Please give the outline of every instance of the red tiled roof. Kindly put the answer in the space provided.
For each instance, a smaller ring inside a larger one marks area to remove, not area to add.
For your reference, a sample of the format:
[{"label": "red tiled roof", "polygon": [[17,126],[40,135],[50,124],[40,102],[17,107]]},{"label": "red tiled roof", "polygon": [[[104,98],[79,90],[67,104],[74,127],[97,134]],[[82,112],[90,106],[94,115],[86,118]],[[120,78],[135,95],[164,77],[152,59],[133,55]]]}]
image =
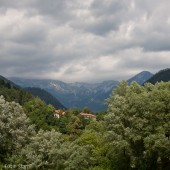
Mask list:
[{"label": "red tiled roof", "polygon": [[81,112],[80,115],[86,117],[91,117],[95,118],[97,116],[93,114],[85,113]]},{"label": "red tiled roof", "polygon": [[61,110],[56,110],[54,111],[56,114],[63,115],[66,113]]}]

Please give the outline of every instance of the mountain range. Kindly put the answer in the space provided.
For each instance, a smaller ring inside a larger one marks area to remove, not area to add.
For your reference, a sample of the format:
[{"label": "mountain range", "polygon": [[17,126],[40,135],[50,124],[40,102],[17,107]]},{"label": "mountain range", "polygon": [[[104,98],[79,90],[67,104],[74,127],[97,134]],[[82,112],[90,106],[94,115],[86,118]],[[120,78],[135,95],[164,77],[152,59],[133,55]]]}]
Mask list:
[{"label": "mountain range", "polygon": [[118,81],[107,81],[100,83],[91,84],[78,82],[74,83],[65,83],[61,81],[55,80],[41,80],[13,78],[10,78],[10,80],[21,86],[25,88],[30,87],[37,87],[45,90],[51,94],[56,98],[65,106],[68,108],[79,108],[81,109],[86,106],[95,112],[103,110],[105,110],[107,107],[104,102],[105,99],[108,98],[109,94],[111,94],[112,89],[115,88],[118,83]]},{"label": "mountain range", "polygon": [[[81,109],[85,107],[85,106],[92,110],[94,112],[98,112],[107,109],[107,105],[105,104],[105,100],[108,98],[112,91],[117,85],[119,82],[114,80],[106,81],[99,83],[92,83],[94,84],[79,82],[71,83],[67,83],[57,80],[47,80],[29,79],[15,78],[13,77],[9,79],[18,85],[24,88],[34,88],[32,87],[40,88],[45,90],[51,94],[61,102],[65,107],[70,108],[79,108]],[[133,81],[136,81],[137,83],[142,84],[153,75],[152,73],[145,71],[144,71],[127,80],[129,84]]]},{"label": "mountain range", "polygon": [[[11,86],[18,88],[20,88],[20,87],[36,96],[40,97],[43,100],[48,104],[52,104],[55,108],[78,108],[82,109],[86,106],[94,112],[98,112],[107,109],[107,105],[105,104],[105,100],[107,99],[119,82],[114,80],[106,81],[99,83],[93,83],[93,84],[81,82],[70,83],[66,83],[58,80],[47,80],[29,79],[17,78],[13,77],[6,79],[5,77],[1,76],[0,75],[0,80],[2,80]],[[157,73],[153,75],[153,74],[147,71],[143,71],[138,74],[127,80],[128,84],[129,84],[135,80],[138,84],[142,85],[147,82],[154,84],[157,82],[164,81],[170,81],[170,68],[166,69],[162,70]]]}]

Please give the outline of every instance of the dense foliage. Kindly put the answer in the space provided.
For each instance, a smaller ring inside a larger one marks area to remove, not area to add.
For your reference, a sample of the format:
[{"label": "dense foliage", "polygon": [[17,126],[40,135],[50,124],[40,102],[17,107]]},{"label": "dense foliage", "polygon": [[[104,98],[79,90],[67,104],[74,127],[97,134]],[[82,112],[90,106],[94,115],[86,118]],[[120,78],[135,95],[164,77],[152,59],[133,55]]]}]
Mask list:
[{"label": "dense foliage", "polygon": [[25,112],[30,119],[32,123],[35,123],[37,129],[43,128],[44,129],[51,129],[51,127],[55,124],[56,120],[54,120],[53,116],[53,112],[55,109],[53,106],[49,105],[48,105],[43,101],[40,98],[32,96],[31,93],[27,92],[24,90],[12,84],[8,80],[2,79],[0,81],[0,95],[3,95],[4,97],[8,102],[12,102],[13,101],[20,104],[23,108]]},{"label": "dense foliage", "polygon": [[[59,118],[55,118],[52,111],[54,108],[46,104],[38,98],[31,98],[27,101],[22,106],[12,101],[8,101],[4,97],[0,96],[0,166],[5,169],[20,169],[55,170],[119,170],[170,170],[170,82],[165,83],[161,82],[154,85],[148,83],[143,86],[133,83],[129,85],[125,82],[121,82],[113,92],[108,100],[108,111],[104,112],[98,113],[96,119],[85,119],[79,115],[80,110],[74,109],[66,110],[64,115]],[[84,111],[90,112],[89,108],[84,108]]]},{"label": "dense foliage", "polygon": [[26,92],[18,87],[12,84],[8,80],[2,79],[0,79],[0,95],[3,95],[7,101],[16,101],[14,102],[21,104],[19,105],[23,105],[26,102],[33,99],[33,97],[30,93]]},{"label": "dense foliage", "polygon": [[[170,134],[170,83],[157,83],[155,86],[150,84],[145,84],[144,86],[140,86],[133,82],[129,87],[126,82],[122,82],[114,92],[108,101],[109,107],[109,113],[106,117],[105,121],[107,122],[107,137],[110,147],[110,152],[109,154],[112,161],[112,167],[115,166],[115,169],[125,169],[125,167],[128,169],[145,169],[149,170],[164,169],[170,169],[170,142],[169,138]],[[124,162],[123,164],[120,162]]]}]

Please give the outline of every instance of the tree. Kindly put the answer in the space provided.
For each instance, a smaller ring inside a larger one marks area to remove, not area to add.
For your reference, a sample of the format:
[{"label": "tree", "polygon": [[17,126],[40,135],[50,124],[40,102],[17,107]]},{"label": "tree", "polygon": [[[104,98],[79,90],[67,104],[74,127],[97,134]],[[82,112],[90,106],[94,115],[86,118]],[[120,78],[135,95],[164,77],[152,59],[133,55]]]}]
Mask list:
[{"label": "tree", "polygon": [[101,121],[105,119],[104,118],[107,113],[107,111],[102,111],[97,113],[96,114],[96,119],[97,121]]},{"label": "tree", "polygon": [[82,110],[82,112],[87,113],[92,113],[92,112],[88,107],[84,107]]},{"label": "tree", "polygon": [[3,163],[7,163],[9,159],[12,155],[16,155],[20,152],[21,148],[28,144],[30,140],[30,136],[34,135],[35,134],[34,125],[31,125],[29,120],[20,105],[14,102],[6,102],[3,96],[0,96],[0,161]]},{"label": "tree", "polygon": [[53,113],[55,109],[54,108],[52,105],[46,105],[40,98],[36,97],[35,98],[25,103],[24,106],[25,111],[29,117],[32,123],[37,125],[36,126],[37,130],[41,129],[41,128],[45,130],[49,130],[57,126],[58,120],[56,119],[54,119]]},{"label": "tree", "polygon": [[48,131],[40,130],[36,135],[31,138],[31,142],[24,148],[22,150],[20,159],[22,164],[24,164],[29,165],[31,169],[56,169],[61,170],[63,169],[64,161],[63,156],[65,152],[66,151],[62,150],[62,141],[61,134],[57,132],[53,129],[52,131]]},{"label": "tree", "polygon": [[82,170],[98,170],[96,169],[102,170],[106,170],[110,168],[110,162],[108,158],[106,156],[107,151],[107,147],[104,142],[103,133],[103,127],[101,123],[96,121],[91,121],[90,123],[82,133],[80,137],[78,138],[73,142],[70,145],[68,154],[69,156],[65,163],[66,167],[66,169],[71,170],[79,169]]},{"label": "tree", "polygon": [[67,110],[67,114],[70,116],[75,115],[73,116],[78,116],[81,112],[81,110],[77,108],[70,108]]},{"label": "tree", "polygon": [[80,136],[81,133],[83,129],[82,123],[80,119],[78,119],[80,118],[76,116],[72,116],[67,126],[66,125],[67,131],[67,133],[72,136],[70,137],[73,139],[75,139]]},{"label": "tree", "polygon": [[107,131],[106,138],[107,142],[110,147],[110,151],[108,152],[108,156],[112,161],[113,169],[130,169],[147,170],[170,169],[170,138],[169,140],[170,132],[170,82],[166,83],[157,83],[156,85],[152,85],[148,83],[143,86],[141,86],[134,82],[129,87],[125,82],[121,82],[118,87],[114,91],[108,101],[109,112],[105,119],[105,126]]},{"label": "tree", "polygon": [[75,144],[77,143],[72,143],[69,148],[69,153],[68,151],[69,156],[65,163],[65,168],[66,166],[65,170],[75,170],[77,169],[82,170],[86,170],[94,164],[93,157],[91,156],[92,154],[92,146],[90,145],[82,146]]}]

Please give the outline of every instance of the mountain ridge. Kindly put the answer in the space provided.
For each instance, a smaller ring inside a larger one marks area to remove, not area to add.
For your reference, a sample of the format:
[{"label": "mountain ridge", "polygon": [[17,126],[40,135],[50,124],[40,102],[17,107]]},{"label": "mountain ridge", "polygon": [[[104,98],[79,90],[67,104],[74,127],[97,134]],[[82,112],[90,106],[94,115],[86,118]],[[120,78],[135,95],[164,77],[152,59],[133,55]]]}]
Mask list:
[{"label": "mountain ridge", "polygon": [[161,81],[165,82],[170,81],[170,68],[167,68],[159,71],[149,79],[145,82],[147,83],[148,82],[154,84]]},{"label": "mountain ridge", "polygon": [[86,106],[95,111],[104,110],[108,107],[104,104],[104,101],[109,95],[113,89],[120,82],[112,80],[110,81],[105,81],[101,83],[92,83],[94,84],[78,82],[74,83],[67,83],[57,80],[49,80],[26,79],[14,78],[10,78],[10,80],[21,86],[25,88],[28,87],[37,87],[45,90],[51,94],[59,100],[65,107],[70,108],[83,108]]},{"label": "mountain ridge", "polygon": [[148,71],[143,71],[137,74],[131,78],[127,80],[128,84],[133,83],[131,82],[135,81],[139,84],[141,85],[145,82],[154,75]]},{"label": "mountain ridge", "polygon": [[[96,112],[104,110],[108,109],[107,108],[107,104],[106,106],[105,101],[109,96],[112,92],[114,88],[118,85],[119,82],[115,80],[110,80],[104,81],[100,83],[86,83],[82,82],[68,83],[63,82],[59,80],[43,79],[45,80],[31,79],[11,78],[9,79],[13,81],[21,86],[25,88],[28,87],[37,87],[45,90],[48,92],[60,101],[65,107],[70,108],[78,108],[83,109],[81,108],[87,107],[93,111]],[[133,77],[132,78],[129,82],[132,80],[135,81],[135,79],[141,84],[145,82],[148,77],[148,75],[151,75],[151,73],[145,71],[138,74]]]},{"label": "mountain ridge", "polygon": [[47,104],[51,104],[53,106],[57,109],[66,109],[66,107],[61,104],[56,98],[46,91],[46,90],[34,87],[27,87],[29,88],[25,88],[23,89],[29,92],[34,96],[36,97],[36,96],[40,98],[42,100]]},{"label": "mountain ridge", "polygon": [[65,107],[55,98],[50,94],[44,90],[39,88],[35,88],[37,89],[33,88],[32,89],[30,88],[24,88],[16,84],[12,81],[7,78],[4,78],[6,77],[0,75],[0,81],[2,85],[3,83],[5,87],[6,86],[8,88],[13,88],[24,91],[26,92],[26,91],[33,95],[38,97],[42,100],[47,104],[51,104],[52,105],[56,108],[60,108],[64,109],[67,107]]}]

